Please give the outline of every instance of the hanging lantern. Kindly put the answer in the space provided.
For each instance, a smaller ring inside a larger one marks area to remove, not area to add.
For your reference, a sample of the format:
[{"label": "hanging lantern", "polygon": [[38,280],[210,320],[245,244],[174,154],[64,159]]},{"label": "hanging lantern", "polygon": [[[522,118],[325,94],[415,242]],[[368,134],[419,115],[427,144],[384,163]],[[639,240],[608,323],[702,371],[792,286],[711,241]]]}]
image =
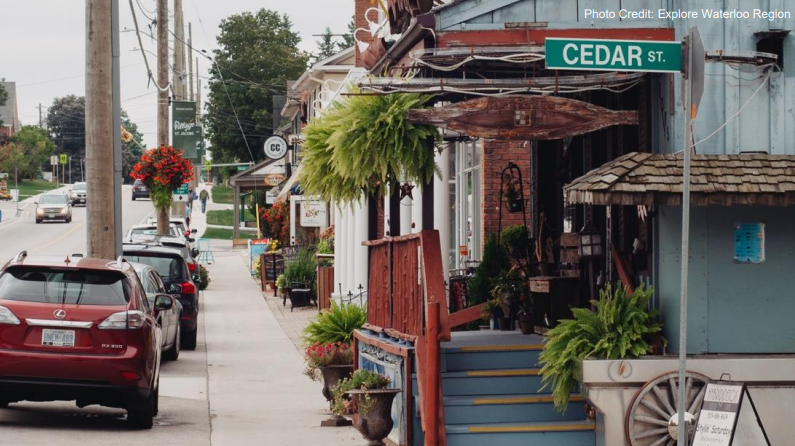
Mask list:
[{"label": "hanging lantern", "polygon": [[602,239],[601,234],[598,233],[594,227],[587,223],[578,234],[578,253],[581,258],[586,258],[599,257],[603,255]]}]

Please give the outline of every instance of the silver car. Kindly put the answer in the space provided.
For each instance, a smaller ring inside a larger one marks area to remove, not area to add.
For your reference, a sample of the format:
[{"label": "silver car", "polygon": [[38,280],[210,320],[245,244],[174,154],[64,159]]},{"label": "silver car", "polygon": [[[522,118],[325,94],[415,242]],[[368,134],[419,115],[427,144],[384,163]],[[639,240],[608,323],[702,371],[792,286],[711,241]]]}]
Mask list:
[{"label": "silver car", "polygon": [[70,193],[70,197],[72,205],[75,206],[79,204],[86,205],[87,201],[87,183],[83,182],[78,182],[73,185]]},{"label": "silver car", "polygon": [[49,194],[42,194],[36,203],[35,220],[37,224],[46,221],[60,220],[69,223],[72,221],[72,205],[70,199],[66,194],[58,193],[51,193]]}]

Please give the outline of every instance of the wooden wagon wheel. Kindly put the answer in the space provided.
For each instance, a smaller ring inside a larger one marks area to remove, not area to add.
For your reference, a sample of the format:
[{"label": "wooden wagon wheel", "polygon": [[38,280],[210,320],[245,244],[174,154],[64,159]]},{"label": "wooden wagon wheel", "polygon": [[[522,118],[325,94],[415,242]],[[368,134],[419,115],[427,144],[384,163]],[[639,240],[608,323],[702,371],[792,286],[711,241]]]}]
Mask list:
[{"label": "wooden wagon wheel", "polygon": [[[626,434],[631,446],[672,446],[676,444],[678,431],[677,427],[678,417],[677,413],[679,385],[678,372],[672,371],[661,375],[645,384],[637,393],[626,416]],[[698,420],[698,411],[704,396],[706,384],[709,380],[707,376],[693,372],[686,372],[686,404],[687,410],[685,417],[689,425],[688,430],[691,437]]]}]

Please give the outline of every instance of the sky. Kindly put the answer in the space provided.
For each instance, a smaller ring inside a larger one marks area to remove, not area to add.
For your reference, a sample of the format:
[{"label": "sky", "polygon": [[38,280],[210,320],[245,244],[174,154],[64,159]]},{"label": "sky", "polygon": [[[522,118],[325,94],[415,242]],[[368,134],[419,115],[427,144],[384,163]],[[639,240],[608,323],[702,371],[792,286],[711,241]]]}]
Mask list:
[{"label": "sky", "polygon": [[[43,114],[46,119],[46,109],[56,98],[71,94],[85,95],[85,0],[0,0],[2,23],[0,27],[0,77],[17,83],[18,112],[23,125],[34,125],[39,123],[39,103]],[[231,15],[263,8],[275,10],[288,15],[302,38],[300,46],[303,50],[314,52],[318,38],[312,34],[322,34],[327,26],[335,33],[344,33],[353,14],[354,0],[183,0],[184,24],[192,23],[194,48],[210,51],[216,47],[216,37],[221,20]],[[143,134],[147,148],[154,146],[156,138],[156,88],[147,85],[146,71],[141,53],[135,33],[123,31],[135,29],[128,0],[119,0],[120,6],[121,91],[122,105]],[[154,18],[156,0],[133,0],[140,28],[147,33],[149,20],[144,14]],[[207,84],[209,61],[200,57],[199,68],[204,88]],[[142,35],[144,48],[155,54],[157,45],[149,37]],[[147,54],[152,70],[156,72],[156,56]],[[169,7],[173,10],[173,0],[169,0]],[[207,97],[205,89],[202,95],[203,100]]]}]

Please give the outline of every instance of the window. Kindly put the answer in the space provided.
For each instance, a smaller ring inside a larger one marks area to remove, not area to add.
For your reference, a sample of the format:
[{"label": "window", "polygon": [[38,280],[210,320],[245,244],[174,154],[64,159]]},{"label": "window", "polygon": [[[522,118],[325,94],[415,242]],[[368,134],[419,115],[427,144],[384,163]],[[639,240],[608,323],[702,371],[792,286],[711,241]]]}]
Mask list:
[{"label": "window", "polygon": [[67,195],[45,194],[40,197],[38,201],[39,205],[66,205],[68,201]]},{"label": "window", "polygon": [[116,272],[32,267],[11,267],[0,278],[0,296],[7,300],[40,303],[94,305],[126,305],[130,298],[130,294],[124,287],[124,277]]},{"label": "window", "polygon": [[132,253],[124,253],[125,259],[131,262],[145,264],[153,267],[164,281],[181,282],[187,281],[187,275],[183,268],[184,260],[181,258],[154,255],[144,256]]},{"label": "window", "polygon": [[450,265],[454,268],[464,268],[481,259],[481,247],[482,243],[481,226],[481,142],[477,140],[455,142],[455,146],[450,155],[451,163],[451,184],[454,184],[454,196],[450,198],[453,205],[451,224],[454,251],[453,255],[455,262]]}]

